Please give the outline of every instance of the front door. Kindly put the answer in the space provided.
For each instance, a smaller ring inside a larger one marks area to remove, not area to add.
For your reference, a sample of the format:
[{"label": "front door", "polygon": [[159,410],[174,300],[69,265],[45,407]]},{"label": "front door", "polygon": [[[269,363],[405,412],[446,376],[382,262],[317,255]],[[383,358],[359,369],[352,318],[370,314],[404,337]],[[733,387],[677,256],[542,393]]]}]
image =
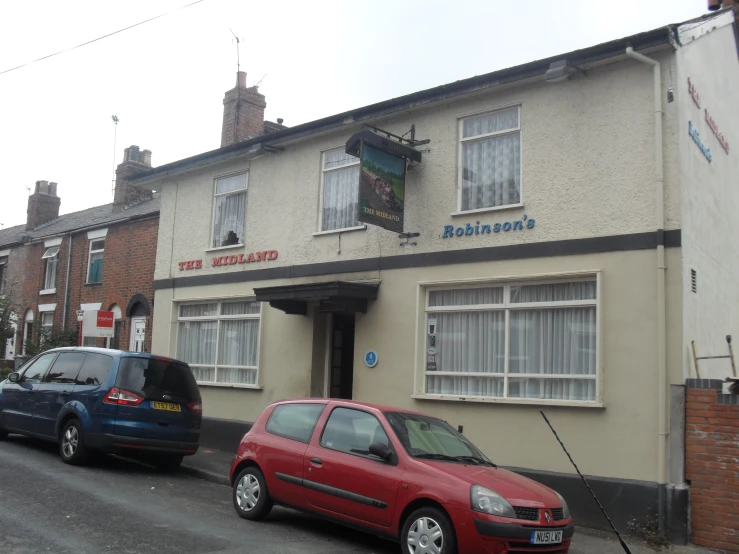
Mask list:
[{"label": "front door", "polygon": [[345,315],[334,314],[332,318],[329,387],[328,393],[330,398],[352,399],[355,325],[355,314]]},{"label": "front door", "polygon": [[131,318],[131,334],[129,350],[135,352],[144,352],[144,347],[146,328],[146,318]]},{"label": "front door", "polygon": [[18,383],[7,382],[3,387],[3,425],[11,429],[27,432],[35,432],[33,421],[35,414],[37,394],[43,379],[57,354],[52,353],[42,355],[25,370]]}]

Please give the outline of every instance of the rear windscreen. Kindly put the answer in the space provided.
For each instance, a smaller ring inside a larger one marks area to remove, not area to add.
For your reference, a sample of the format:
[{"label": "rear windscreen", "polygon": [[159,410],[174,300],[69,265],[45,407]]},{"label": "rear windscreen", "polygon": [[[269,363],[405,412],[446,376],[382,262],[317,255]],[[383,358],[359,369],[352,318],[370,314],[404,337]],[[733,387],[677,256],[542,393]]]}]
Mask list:
[{"label": "rear windscreen", "polygon": [[137,357],[123,357],[121,361],[116,382],[116,386],[149,399],[159,399],[189,402],[201,399],[199,390],[190,368],[186,364],[169,360]]}]

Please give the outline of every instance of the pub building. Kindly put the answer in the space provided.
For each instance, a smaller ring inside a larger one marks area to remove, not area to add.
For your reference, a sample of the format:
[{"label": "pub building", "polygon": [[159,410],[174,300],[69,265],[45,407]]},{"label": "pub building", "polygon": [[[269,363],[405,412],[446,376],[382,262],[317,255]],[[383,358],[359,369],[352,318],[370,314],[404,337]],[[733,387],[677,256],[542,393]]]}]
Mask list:
[{"label": "pub building", "polygon": [[[221,148],[139,173],[131,185],[162,192],[155,279],[153,351],[188,361],[201,387],[205,409],[204,430],[237,425],[242,432],[270,402],[294,397],[345,398],[416,410],[438,416],[458,428],[494,460],[562,491],[579,525],[605,526],[538,410],[544,408],[620,529],[655,512],[672,541],[686,541],[687,487],[683,477],[681,390],[692,369],[687,348],[694,339],[710,350],[727,333],[739,334],[736,309],[737,256],[720,266],[708,262],[718,252],[739,250],[739,229],[728,208],[739,204],[736,155],[724,151],[689,93],[688,76],[728,144],[738,135],[728,92],[739,89],[739,75],[732,15],[719,14],[433,88],[292,127],[264,120],[265,97],[238,72],[236,86],[225,94]],[[695,127],[713,159],[709,161],[688,130]]]}]

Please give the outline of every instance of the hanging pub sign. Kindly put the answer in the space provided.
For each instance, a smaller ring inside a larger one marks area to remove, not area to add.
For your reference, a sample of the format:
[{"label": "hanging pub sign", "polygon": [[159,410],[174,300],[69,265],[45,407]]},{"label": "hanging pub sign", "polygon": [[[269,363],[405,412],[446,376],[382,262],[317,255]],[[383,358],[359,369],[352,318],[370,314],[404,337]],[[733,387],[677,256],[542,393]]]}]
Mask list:
[{"label": "hanging pub sign", "polygon": [[[346,144],[346,153],[360,157],[358,216],[359,222],[375,225],[396,233],[403,233],[405,194],[406,160],[421,162],[421,153],[411,146],[389,139],[390,133],[387,139],[372,131],[366,130],[353,135]],[[406,139],[396,137],[401,141]]]}]

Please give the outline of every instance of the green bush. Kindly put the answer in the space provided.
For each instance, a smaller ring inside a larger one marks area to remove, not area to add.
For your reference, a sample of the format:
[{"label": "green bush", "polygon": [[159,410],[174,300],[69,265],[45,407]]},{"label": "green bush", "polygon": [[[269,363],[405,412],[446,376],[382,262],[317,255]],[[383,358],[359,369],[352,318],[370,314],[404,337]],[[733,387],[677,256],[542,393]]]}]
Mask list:
[{"label": "green bush", "polygon": [[76,346],[78,341],[78,331],[75,329],[63,329],[41,328],[39,332],[39,345],[31,344],[26,345],[26,355],[33,357],[45,351],[61,347]]}]

